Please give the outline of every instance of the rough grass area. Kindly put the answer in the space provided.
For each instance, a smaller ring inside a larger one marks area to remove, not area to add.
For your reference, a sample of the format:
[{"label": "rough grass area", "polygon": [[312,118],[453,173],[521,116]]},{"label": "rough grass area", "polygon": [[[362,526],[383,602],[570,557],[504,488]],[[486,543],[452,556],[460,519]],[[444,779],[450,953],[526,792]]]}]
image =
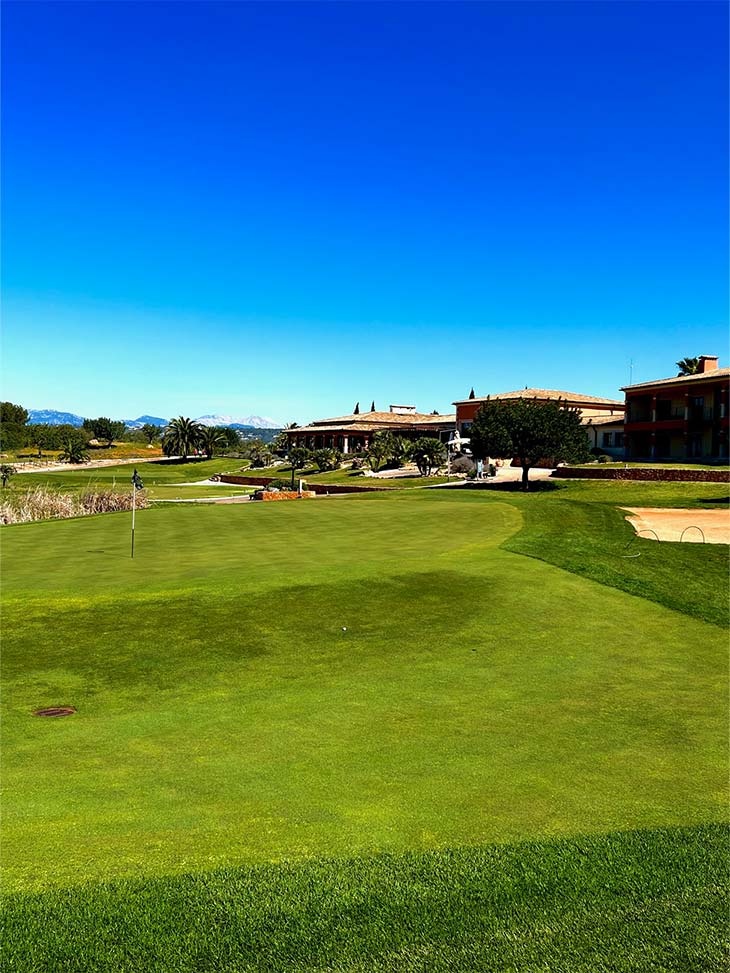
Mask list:
[{"label": "rough grass area", "polygon": [[722,827],[706,826],[693,829],[641,831],[589,838],[349,860],[322,860],[303,864],[220,870],[174,878],[101,884],[8,899],[3,937],[6,973],[55,970],[67,973],[190,973],[308,971],[401,973],[405,971],[511,971],[515,973],[653,973],[664,971],[718,973],[727,969],[728,837]]},{"label": "rough grass area", "polygon": [[131,511],[134,503],[137,508],[142,509],[150,506],[145,491],[138,491],[133,501],[131,493],[121,493],[110,490],[101,490],[81,493],[75,492],[64,492],[37,486],[26,490],[3,490],[0,496],[0,524],[7,525],[33,522],[42,520],[72,518],[112,512]]},{"label": "rough grass area", "polygon": [[[142,463],[151,457],[162,456],[162,450],[160,444],[156,443],[149,447],[146,443],[132,442],[116,442],[111,447],[103,446],[88,446],[89,460],[126,459],[140,456]],[[19,450],[9,451],[5,453],[8,462],[31,463],[37,463],[41,469],[43,464],[58,462],[61,449],[53,450],[43,450],[42,457],[38,457],[37,449],[29,446]]]}]

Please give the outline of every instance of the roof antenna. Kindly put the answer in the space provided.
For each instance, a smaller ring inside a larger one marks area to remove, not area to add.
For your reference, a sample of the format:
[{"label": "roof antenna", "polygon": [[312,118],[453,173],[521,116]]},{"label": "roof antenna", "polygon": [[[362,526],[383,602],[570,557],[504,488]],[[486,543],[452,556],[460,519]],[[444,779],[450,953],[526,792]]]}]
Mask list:
[{"label": "roof antenna", "polygon": [[633,375],[634,361],[632,357],[629,364],[630,376],[629,386],[633,384]]}]

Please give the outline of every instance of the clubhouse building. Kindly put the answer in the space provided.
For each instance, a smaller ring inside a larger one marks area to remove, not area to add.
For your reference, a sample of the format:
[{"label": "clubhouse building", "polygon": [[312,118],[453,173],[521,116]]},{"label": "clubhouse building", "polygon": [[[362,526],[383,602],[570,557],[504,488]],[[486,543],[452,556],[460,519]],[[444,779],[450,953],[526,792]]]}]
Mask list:
[{"label": "clubhouse building", "polygon": [[360,413],[358,404],[352,414],[333,418],[318,420],[305,426],[286,429],[289,446],[302,446],[312,449],[331,447],[338,449],[344,454],[355,453],[365,450],[376,433],[387,431],[413,440],[426,436],[440,439],[446,443],[454,430],[455,414],[441,415],[436,412],[426,414],[417,412],[414,405],[390,405],[388,412],[376,411],[374,401],[369,412]]},{"label": "clubhouse building", "polygon": [[730,431],[730,368],[720,368],[717,356],[700,356],[698,373],[624,386],[625,401],[561,390],[530,388],[477,397],[472,389],[468,397],[454,402],[456,413],[419,413],[413,405],[390,405],[389,411],[377,411],[373,402],[370,411],[361,413],[358,404],[350,415],[318,420],[304,426],[285,430],[290,446],[300,445],[311,449],[334,447],[344,454],[357,453],[367,449],[374,434],[386,431],[414,440],[424,436],[437,438],[446,443],[460,437],[468,440],[470,427],[479,408],[485,403],[525,399],[539,403],[556,402],[565,407],[578,410],[591,447],[620,459],[655,460],[719,460],[728,458]]},{"label": "clubhouse building", "polygon": [[563,406],[578,409],[588,436],[590,447],[596,447],[612,455],[623,456],[624,446],[624,413],[625,405],[623,401],[566,391],[537,388],[523,388],[525,389],[485,396],[475,396],[473,389],[468,398],[454,402],[456,409],[456,426],[461,436],[468,437],[471,424],[479,408],[485,403],[524,399],[539,402],[557,402]]},{"label": "clubhouse building", "polygon": [[634,384],[623,388],[626,398],[626,413],[625,434],[627,459],[656,460],[720,460],[728,457],[730,368],[719,368],[719,358],[712,356],[700,356],[698,373]]}]

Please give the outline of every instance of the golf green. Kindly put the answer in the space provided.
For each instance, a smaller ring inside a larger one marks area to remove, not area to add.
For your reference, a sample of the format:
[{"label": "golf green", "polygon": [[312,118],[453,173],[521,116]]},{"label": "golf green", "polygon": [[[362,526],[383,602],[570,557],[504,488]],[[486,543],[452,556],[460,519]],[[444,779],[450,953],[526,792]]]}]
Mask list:
[{"label": "golf green", "polygon": [[[726,632],[718,626],[505,548],[523,529],[526,502],[545,503],[545,498],[502,499],[416,491],[279,504],[155,508],[139,513],[136,558],[129,559],[129,517],[112,515],[10,528],[4,532],[3,756],[5,889],[40,890],[97,880],[193,873],[225,866],[446,848],[711,823],[726,817]],[[73,705],[78,713],[62,720],[33,717],[34,708]]]}]

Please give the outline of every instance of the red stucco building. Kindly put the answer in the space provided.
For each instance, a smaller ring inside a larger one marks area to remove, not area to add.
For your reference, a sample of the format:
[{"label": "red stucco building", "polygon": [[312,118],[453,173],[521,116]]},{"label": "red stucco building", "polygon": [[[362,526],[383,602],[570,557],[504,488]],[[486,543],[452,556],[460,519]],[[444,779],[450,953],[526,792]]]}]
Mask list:
[{"label": "red stucco building", "polygon": [[623,387],[626,399],[625,442],[626,458],[644,460],[681,460],[685,459],[713,461],[728,458],[728,411],[730,376],[730,368],[719,368],[719,358],[712,356],[700,356],[698,374],[656,380]]}]

